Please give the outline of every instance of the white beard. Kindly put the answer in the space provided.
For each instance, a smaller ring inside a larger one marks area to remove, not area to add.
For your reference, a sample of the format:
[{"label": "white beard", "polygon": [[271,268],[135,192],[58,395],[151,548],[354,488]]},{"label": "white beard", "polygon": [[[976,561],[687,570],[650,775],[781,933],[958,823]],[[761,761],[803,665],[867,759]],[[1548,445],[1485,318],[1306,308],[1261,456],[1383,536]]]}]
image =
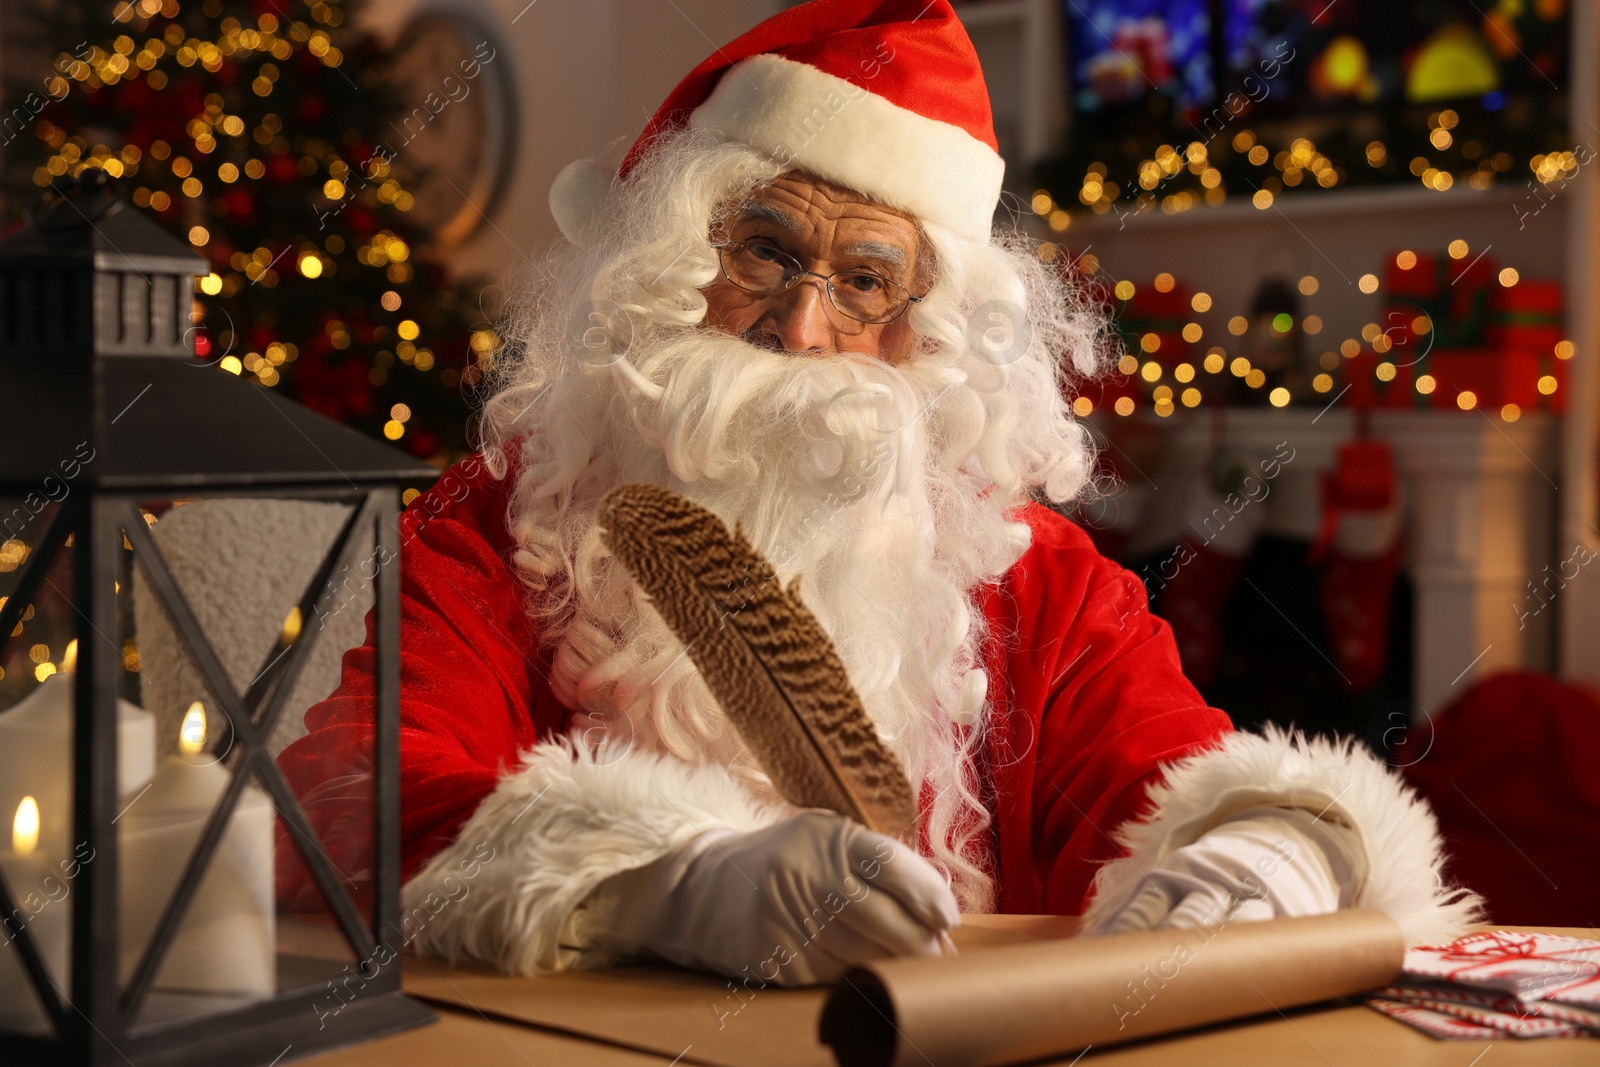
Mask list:
[{"label": "white beard", "polygon": [[876,726],[931,805],[924,822],[932,849],[969,907],[988,903],[989,886],[960,858],[985,822],[971,756],[980,734],[986,680],[978,665],[985,624],[973,601],[975,586],[1007,569],[1027,544],[1026,527],[1008,520],[1003,502],[990,500],[984,479],[961,469],[973,435],[962,420],[983,417],[961,372],[931,356],[895,367],[865,356],[811,357],[771,352],[730,336],[697,327],[672,327],[647,355],[631,355],[610,370],[616,386],[588,412],[568,412],[568,420],[602,419],[591,460],[551,524],[528,515],[518,559],[535,589],[554,572],[555,552],[571,560],[569,596],[568,620],[556,646],[551,681],[558,699],[580,711],[573,726],[699,762],[727,765],[759,795],[772,792],[674,637],[599,542],[593,511],[605,489],[628,482],[648,482],[681,492],[742,529],[786,584],[799,575],[801,596],[827,631]]}]

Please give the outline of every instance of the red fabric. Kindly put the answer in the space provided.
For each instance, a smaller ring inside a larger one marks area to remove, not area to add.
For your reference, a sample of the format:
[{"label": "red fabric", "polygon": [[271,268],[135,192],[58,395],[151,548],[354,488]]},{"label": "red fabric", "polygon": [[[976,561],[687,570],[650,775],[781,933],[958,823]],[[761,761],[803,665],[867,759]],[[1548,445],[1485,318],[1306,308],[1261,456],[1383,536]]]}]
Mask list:
[{"label": "red fabric", "polygon": [[1381,513],[1391,513],[1398,508],[1398,482],[1390,444],[1376,439],[1358,439],[1339,445],[1335,472],[1324,476],[1322,487],[1325,537],[1320,533],[1308,557],[1318,562],[1331,544],[1333,551],[1322,580],[1322,607],[1335,658],[1346,686],[1354,692],[1364,692],[1380,681],[1387,667],[1390,608],[1402,561],[1404,539],[1397,533],[1392,543],[1377,552],[1357,554],[1341,549],[1334,535],[1341,516],[1369,517]]},{"label": "red fabric", "polygon": [[957,126],[998,152],[989,99],[978,57],[961,22],[947,0],[814,0],[780,12],[712,53],[677,85],[644,129],[619,168],[625,178],[657,135],[682,127],[690,113],[707,99],[718,81],[733,64],[751,56],[771,53],[817,68],[927,118]]},{"label": "red fabric", "polygon": [[[1133,575],[1097,553],[1080,528],[1042,507],[1030,505],[1021,514],[1034,530],[1033,546],[1001,581],[983,590],[983,606],[994,636],[987,658],[996,710],[985,755],[995,814],[1000,906],[1006,912],[1078,914],[1082,909],[1096,865],[1120,854],[1109,835],[1140,811],[1157,764],[1217,741],[1232,728],[1224,713],[1208,707],[1183,675],[1168,625],[1148,611],[1144,587]],[[522,601],[522,587],[505,562],[513,543],[503,519],[515,471],[496,483],[476,457],[452,469],[402,515],[401,728],[403,876],[407,877],[450,840],[524,749],[561,731],[567,714],[552,695]],[[286,749],[278,761],[299,796],[315,798],[322,783],[370,760],[373,656],[369,615],[368,644],[345,653],[341,686],[305,714],[310,733]],[[336,863],[348,873],[360,870],[359,855],[330,832],[338,809],[308,804],[308,813]],[[305,883],[292,848],[281,848],[280,894],[290,898]]]},{"label": "red fabric", "polygon": [[1447,876],[1485,895],[1493,923],[1593,927],[1600,921],[1600,868],[1594,849],[1600,829],[1600,691],[1528,671],[1506,671],[1483,680],[1411,733],[1432,730],[1416,739],[1423,754],[1403,771],[1429,800],[1440,824],[1449,857]]},{"label": "red fabric", "polygon": [[1131,573],[1098,553],[1082,529],[1045,508],[1030,504],[1021,515],[1034,531],[1034,543],[1000,583],[987,589],[983,607],[994,636],[987,659],[995,708],[987,744],[995,798],[999,906],[1003,913],[1080,914],[1096,867],[1124,853],[1111,839],[1114,829],[1145,811],[1146,788],[1158,775],[1158,765],[1218,742],[1233,728],[1225,713],[1208,707],[1183,674],[1169,626],[1149,611],[1145,586]]}]

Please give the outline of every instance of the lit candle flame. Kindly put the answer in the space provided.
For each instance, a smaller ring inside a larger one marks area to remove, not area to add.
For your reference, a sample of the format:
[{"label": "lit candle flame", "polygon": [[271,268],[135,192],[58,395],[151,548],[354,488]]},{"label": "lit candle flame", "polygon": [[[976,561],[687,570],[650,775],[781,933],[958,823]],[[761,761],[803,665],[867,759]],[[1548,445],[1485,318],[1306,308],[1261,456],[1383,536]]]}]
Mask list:
[{"label": "lit candle flame", "polygon": [[183,718],[179,733],[179,747],[181,754],[187,757],[197,756],[203,749],[206,739],[206,717],[203,702],[196,700],[191,705]]},{"label": "lit candle flame", "polygon": [[302,618],[299,606],[291,608],[283,624],[280,634],[280,643],[285,646],[293,644],[298,638],[302,629]]},{"label": "lit candle flame", "polygon": [[77,641],[75,637],[67,646],[62,658],[60,669],[63,673],[74,673],[76,668]]},{"label": "lit candle flame", "polygon": [[40,815],[37,803],[34,797],[30,795],[24,797],[17,810],[13,823],[12,846],[15,853],[20,856],[27,856],[32,854],[37,846],[40,829]]}]

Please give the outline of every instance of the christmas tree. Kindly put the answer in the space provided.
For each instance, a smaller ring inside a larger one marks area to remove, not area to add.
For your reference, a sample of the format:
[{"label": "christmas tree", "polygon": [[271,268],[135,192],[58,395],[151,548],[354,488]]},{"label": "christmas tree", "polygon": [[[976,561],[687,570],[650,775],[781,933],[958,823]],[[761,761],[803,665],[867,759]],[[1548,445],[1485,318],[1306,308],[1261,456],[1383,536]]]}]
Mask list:
[{"label": "christmas tree", "polygon": [[494,333],[479,316],[478,291],[417,254],[420,237],[408,220],[415,176],[382,137],[400,107],[386,53],[374,35],[358,28],[360,0],[63,0],[39,9],[32,30],[50,70],[8,89],[6,181],[18,204],[57,178],[97,166],[122,179],[136,204],[182,235],[210,262],[210,273],[197,281],[196,355],[366,432],[386,438],[441,466],[469,447],[466,432],[470,395],[493,351]]}]

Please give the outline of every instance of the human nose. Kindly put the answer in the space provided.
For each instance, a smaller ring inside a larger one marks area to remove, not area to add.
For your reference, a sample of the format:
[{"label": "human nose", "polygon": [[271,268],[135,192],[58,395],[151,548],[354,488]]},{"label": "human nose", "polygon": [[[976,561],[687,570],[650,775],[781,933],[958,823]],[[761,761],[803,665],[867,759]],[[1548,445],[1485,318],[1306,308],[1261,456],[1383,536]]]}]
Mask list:
[{"label": "human nose", "polygon": [[775,335],[787,352],[828,351],[833,343],[833,328],[829,317],[828,298],[826,291],[827,280],[814,275],[800,274],[788,290],[772,297],[764,318],[771,333]]}]

